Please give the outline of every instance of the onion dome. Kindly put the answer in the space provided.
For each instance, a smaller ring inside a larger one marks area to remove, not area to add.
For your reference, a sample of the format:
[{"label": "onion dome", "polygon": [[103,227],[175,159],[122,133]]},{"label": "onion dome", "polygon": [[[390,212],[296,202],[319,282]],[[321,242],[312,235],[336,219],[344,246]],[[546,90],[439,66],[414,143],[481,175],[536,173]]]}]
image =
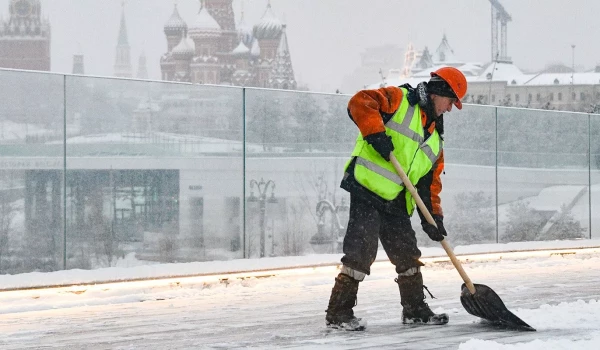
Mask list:
[{"label": "onion dome", "polygon": [[176,3],[174,6],[174,10],[171,16],[164,26],[164,31],[166,35],[180,35],[183,31],[187,30],[187,25],[185,21],[181,17],[178,11]]},{"label": "onion dome", "polygon": [[173,48],[172,52],[173,56],[177,59],[189,59],[194,56],[195,50],[195,46],[194,42],[187,37],[187,35],[183,35],[181,40],[179,44]]},{"label": "onion dome", "polygon": [[250,50],[241,40],[239,44],[232,52],[232,54],[235,56],[245,56],[249,54],[250,52]]},{"label": "onion dome", "polygon": [[192,25],[190,26],[189,33],[191,37],[197,37],[216,36],[220,35],[221,31],[221,27],[217,22],[210,14],[204,5],[204,0],[202,0],[201,6],[200,10],[195,19]]},{"label": "onion dome", "polygon": [[238,40],[242,41],[243,43],[246,47],[250,47],[254,38],[253,35],[253,30],[252,26],[248,25],[245,21],[244,17],[244,13],[242,12],[240,20],[236,27],[237,27],[238,36]]},{"label": "onion dome", "polygon": [[258,40],[254,39],[251,46],[251,55],[256,57],[260,56],[260,48],[258,42]]},{"label": "onion dome", "polygon": [[282,24],[280,20],[276,17],[272,10],[271,5],[269,0],[267,8],[260,21],[260,22],[255,25],[253,29],[253,33],[255,38],[261,40],[277,39],[281,34],[282,28]]}]

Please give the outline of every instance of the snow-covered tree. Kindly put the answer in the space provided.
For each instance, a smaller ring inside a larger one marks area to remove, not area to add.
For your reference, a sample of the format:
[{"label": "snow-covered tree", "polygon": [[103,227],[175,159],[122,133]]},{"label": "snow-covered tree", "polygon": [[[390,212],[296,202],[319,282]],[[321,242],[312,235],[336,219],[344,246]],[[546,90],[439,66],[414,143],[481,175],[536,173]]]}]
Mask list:
[{"label": "snow-covered tree", "polygon": [[525,201],[517,201],[510,204],[508,210],[508,223],[505,234],[501,239],[501,241],[510,242],[533,241],[541,230],[544,219],[542,215],[531,207],[529,202]]},{"label": "snow-covered tree", "polygon": [[451,213],[445,220],[445,226],[451,237],[453,244],[475,244],[485,242],[490,242],[495,240],[495,215],[493,203],[491,196],[487,196],[481,192],[469,192],[456,195],[456,205]]}]

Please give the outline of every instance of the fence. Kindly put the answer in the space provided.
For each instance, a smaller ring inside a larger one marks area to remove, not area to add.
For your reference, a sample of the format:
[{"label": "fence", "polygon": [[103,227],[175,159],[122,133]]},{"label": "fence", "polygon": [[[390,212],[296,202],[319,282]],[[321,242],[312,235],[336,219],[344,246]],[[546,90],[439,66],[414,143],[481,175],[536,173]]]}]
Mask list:
[{"label": "fence", "polygon": [[[106,266],[280,256],[338,252],[347,220],[349,195],[338,187],[358,131],[345,112],[349,95],[102,78],[35,72],[1,70],[0,88],[6,102],[0,106],[0,274],[79,268],[92,269]],[[466,105],[462,111],[453,111],[445,116],[445,150],[446,168],[442,196],[446,224],[453,244],[588,238],[597,237],[600,217],[595,212],[599,201],[600,115],[473,105]],[[425,235],[417,228],[420,245],[430,244]]]}]

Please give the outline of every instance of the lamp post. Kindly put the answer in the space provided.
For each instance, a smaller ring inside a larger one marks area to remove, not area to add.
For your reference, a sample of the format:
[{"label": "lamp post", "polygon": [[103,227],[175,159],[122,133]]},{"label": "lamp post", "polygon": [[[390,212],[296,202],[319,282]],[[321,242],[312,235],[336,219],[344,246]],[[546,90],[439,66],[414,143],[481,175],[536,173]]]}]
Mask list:
[{"label": "lamp post", "polygon": [[[250,181],[250,195],[247,202],[258,202],[259,204],[260,215],[259,219],[260,231],[260,256],[261,258],[265,256],[265,227],[266,205],[267,201],[270,203],[277,203],[277,200],[274,195],[275,183],[271,179],[265,182],[263,178],[258,182],[252,178]],[[256,187],[258,191],[259,195],[258,197],[254,196],[254,187]],[[269,199],[267,199],[267,193],[269,188],[271,188],[271,195]]]},{"label": "lamp post", "polygon": [[574,65],[574,61],[575,49],[576,45],[574,44],[571,45],[572,49],[572,70],[571,83],[573,86],[574,82],[574,74],[575,70]]},{"label": "lamp post", "polygon": [[[322,199],[317,203],[316,212],[318,218],[317,229],[317,233],[311,237],[310,243],[316,253],[333,253],[340,252],[342,238],[345,233],[345,227],[342,223],[340,216],[342,216],[346,219],[349,207],[342,198],[342,202],[338,207],[328,200]],[[325,214],[326,210],[330,212],[332,216],[331,229],[329,233],[325,233]]]}]

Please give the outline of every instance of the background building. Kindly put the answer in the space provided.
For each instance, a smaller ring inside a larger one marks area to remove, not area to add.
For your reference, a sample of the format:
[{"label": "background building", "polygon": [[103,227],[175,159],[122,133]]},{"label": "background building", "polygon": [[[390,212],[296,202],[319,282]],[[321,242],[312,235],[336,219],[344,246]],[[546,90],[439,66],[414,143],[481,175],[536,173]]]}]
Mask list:
[{"label": "background building", "polygon": [[[452,66],[461,70],[465,75],[469,84],[468,91],[463,101],[469,103],[543,109],[551,109],[582,112],[600,112],[600,65],[588,70],[576,71],[574,59],[570,67],[563,64],[553,64],[540,71],[532,72],[525,72],[513,63],[507,52],[508,48],[507,27],[512,18],[498,1],[490,1],[492,9],[491,24],[491,62],[484,64],[477,62],[469,62],[458,59],[445,34],[434,53],[430,53],[427,47],[417,51],[410,43],[405,51],[403,68],[390,68],[386,78],[365,88],[374,88],[382,86],[397,86],[408,82],[414,86],[420,82],[429,80],[430,72],[445,66]],[[572,45],[574,57],[575,45]]]},{"label": "background building", "polygon": [[44,71],[49,71],[51,67],[50,51],[51,41],[50,25],[47,19],[42,18],[42,14],[40,0],[11,0],[9,4],[9,18],[0,22],[0,67],[6,68],[35,70]]},{"label": "background building", "polygon": [[163,80],[210,84],[264,87],[282,89],[296,89],[297,85],[294,75],[286,33],[286,26],[275,16],[269,3],[260,21],[252,27],[246,24],[243,11],[236,25],[232,4],[233,0],[203,0],[194,22],[188,25],[181,17],[176,4],[171,16],[163,27],[167,42],[167,51],[161,58],[161,72]]}]

